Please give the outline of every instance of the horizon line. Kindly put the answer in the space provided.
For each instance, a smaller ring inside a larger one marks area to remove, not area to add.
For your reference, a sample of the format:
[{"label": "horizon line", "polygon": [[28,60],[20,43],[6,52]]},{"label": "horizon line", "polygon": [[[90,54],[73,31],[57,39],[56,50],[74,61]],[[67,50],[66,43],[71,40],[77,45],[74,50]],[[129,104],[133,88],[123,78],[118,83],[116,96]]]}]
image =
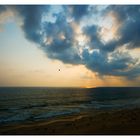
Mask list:
[{"label": "horizon line", "polygon": [[64,86],[0,86],[0,88],[79,88],[83,89],[81,88],[86,89],[100,88],[140,88],[140,86],[104,86],[90,87],[84,87],[80,86],[82,87],[78,86],[80,87],[76,86],[69,86],[71,87],[66,86],[62,87]]}]

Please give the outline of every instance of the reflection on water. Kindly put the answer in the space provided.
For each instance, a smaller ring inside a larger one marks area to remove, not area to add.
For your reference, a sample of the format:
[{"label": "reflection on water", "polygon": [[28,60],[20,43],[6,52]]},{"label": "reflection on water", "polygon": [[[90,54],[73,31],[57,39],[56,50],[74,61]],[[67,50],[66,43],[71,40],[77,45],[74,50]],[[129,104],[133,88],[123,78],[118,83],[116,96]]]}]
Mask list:
[{"label": "reflection on water", "polygon": [[20,122],[25,121],[29,121],[42,120],[48,118],[66,114],[77,113],[83,111],[95,110],[106,109],[125,108],[128,107],[139,107],[140,105],[140,88],[99,88],[91,89],[69,88],[0,88],[0,123]]}]

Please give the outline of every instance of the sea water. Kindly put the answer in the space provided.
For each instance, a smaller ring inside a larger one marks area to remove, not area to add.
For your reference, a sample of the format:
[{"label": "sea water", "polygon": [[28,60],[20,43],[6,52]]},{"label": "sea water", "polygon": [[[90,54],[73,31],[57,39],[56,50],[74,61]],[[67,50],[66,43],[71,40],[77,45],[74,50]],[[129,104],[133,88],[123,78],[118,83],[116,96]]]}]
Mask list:
[{"label": "sea water", "polygon": [[61,88],[33,87],[23,87],[25,88],[19,87],[12,87],[6,88],[8,87],[2,88],[1,86],[0,91],[0,124],[4,124],[19,123],[30,121],[35,121],[46,120],[57,116],[66,115],[70,115],[70,114],[83,112],[95,110],[110,110],[130,108],[140,107],[140,88],[95,88],[91,89],[75,88]]}]

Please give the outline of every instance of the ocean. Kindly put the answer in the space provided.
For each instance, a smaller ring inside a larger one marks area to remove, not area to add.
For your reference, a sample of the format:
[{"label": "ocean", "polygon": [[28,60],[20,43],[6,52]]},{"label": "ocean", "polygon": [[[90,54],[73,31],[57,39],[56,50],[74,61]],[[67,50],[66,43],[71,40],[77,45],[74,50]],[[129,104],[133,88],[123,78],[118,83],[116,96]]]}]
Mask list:
[{"label": "ocean", "polygon": [[68,115],[83,112],[95,110],[101,111],[99,110],[107,110],[131,108],[139,108],[140,106],[140,88],[134,88],[130,87],[122,88],[102,88],[93,88],[89,89],[79,88],[61,88],[33,87],[8,87],[10,88],[5,87],[1,87],[0,90],[0,124],[5,124],[20,123],[32,121],[36,121],[47,120],[47,119],[63,115]]}]

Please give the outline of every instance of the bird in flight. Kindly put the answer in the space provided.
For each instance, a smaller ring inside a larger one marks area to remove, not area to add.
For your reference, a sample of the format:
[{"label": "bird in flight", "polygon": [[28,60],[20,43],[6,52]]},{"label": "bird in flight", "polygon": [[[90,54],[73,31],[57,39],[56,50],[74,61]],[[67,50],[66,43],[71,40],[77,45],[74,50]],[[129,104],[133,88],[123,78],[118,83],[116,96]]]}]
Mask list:
[{"label": "bird in flight", "polygon": [[59,70],[60,72],[60,69]]}]

